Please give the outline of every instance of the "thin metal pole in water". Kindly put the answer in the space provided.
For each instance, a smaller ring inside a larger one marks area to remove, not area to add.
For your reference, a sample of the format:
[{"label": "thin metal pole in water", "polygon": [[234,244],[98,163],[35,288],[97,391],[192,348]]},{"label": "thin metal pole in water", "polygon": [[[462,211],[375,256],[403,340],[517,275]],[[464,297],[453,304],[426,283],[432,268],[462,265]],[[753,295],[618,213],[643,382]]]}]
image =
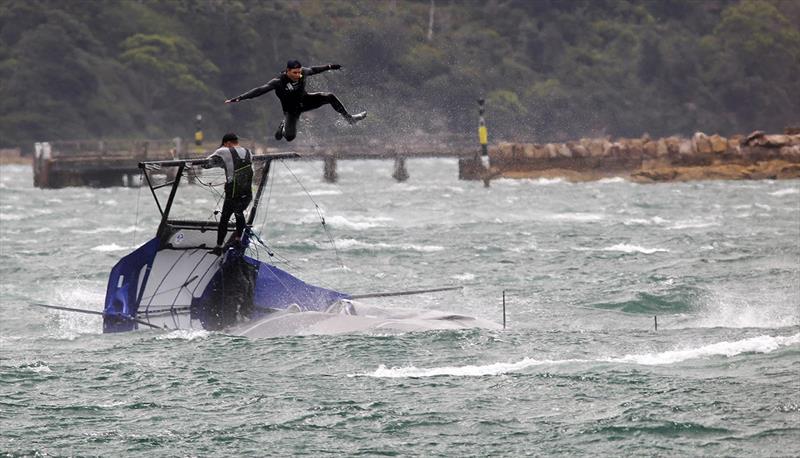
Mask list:
[{"label": "thin metal pole in water", "polygon": [[502,295],[503,315],[503,328],[505,331],[506,327],[506,301],[505,296],[506,298],[505,290],[503,290]]},{"label": "thin metal pole in water", "polygon": [[654,316],[654,328],[656,332],[658,329],[658,325],[657,316]]}]

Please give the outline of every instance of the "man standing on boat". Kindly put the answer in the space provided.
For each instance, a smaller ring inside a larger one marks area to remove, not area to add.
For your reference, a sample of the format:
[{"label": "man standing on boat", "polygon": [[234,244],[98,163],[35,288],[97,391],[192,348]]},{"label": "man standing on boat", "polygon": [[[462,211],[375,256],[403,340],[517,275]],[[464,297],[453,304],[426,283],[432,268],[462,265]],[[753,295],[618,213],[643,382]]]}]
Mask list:
[{"label": "man standing on boat", "polygon": [[333,64],[321,66],[303,67],[298,60],[289,60],[285,70],[278,76],[262,86],[254,88],[236,97],[226,100],[225,103],[234,103],[260,96],[274,90],[281,103],[284,114],[284,118],[275,134],[275,139],[280,141],[283,137],[290,142],[296,137],[296,126],[301,113],[319,108],[324,105],[329,104],[352,125],[366,117],[366,112],[351,115],[335,95],[331,93],[324,92],[306,93],[306,77],[327,71],[341,69],[341,65]]},{"label": "man standing on boat", "polygon": [[239,146],[238,137],[235,133],[226,133],[222,139],[221,146],[210,156],[203,168],[224,167],[226,177],[224,201],[219,222],[216,246],[212,252],[218,255],[222,253],[222,248],[227,232],[228,225],[231,215],[235,215],[236,231],[232,240],[237,241],[241,240],[246,224],[244,212],[252,200],[252,183],[253,173],[251,153],[248,149]]}]

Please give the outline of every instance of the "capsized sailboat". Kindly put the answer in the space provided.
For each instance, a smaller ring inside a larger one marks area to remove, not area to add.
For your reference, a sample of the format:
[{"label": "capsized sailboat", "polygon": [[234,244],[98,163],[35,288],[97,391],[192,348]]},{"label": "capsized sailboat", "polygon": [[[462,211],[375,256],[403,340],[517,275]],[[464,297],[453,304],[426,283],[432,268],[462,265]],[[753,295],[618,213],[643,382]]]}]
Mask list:
[{"label": "capsized sailboat", "polygon": [[[206,159],[141,162],[139,166],[161,215],[161,221],[154,237],[118,262],[110,272],[103,312],[103,332],[131,331],[147,323],[152,326],[173,329],[199,328],[209,330],[223,329],[243,320],[257,319],[271,312],[294,306],[303,311],[323,311],[339,300],[352,298],[349,294],[309,284],[274,266],[246,255],[246,249],[253,235],[252,228],[273,160],[299,157],[294,153],[253,155],[253,164],[262,163],[261,176],[247,220],[247,228],[240,241],[229,241],[225,251],[219,255],[213,251],[217,234],[217,221],[181,219],[172,216],[176,195],[184,177],[190,178],[195,167],[205,164]],[[153,176],[166,170],[171,181],[157,184]],[[163,203],[156,190],[171,185],[169,196]]]}]

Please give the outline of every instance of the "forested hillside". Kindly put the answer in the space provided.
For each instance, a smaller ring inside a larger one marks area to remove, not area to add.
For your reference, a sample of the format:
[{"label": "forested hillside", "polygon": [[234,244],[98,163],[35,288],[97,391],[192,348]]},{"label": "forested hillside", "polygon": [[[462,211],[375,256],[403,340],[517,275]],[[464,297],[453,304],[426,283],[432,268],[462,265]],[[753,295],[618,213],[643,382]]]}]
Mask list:
[{"label": "forested hillside", "polygon": [[561,140],[591,135],[623,136],[689,134],[697,130],[724,135],[758,129],[777,131],[800,122],[800,2],[793,0],[504,0],[470,1],[230,0],[1,0],[0,9],[0,146],[24,146],[35,140],[192,136],[195,114],[203,113],[205,133],[215,136],[230,129],[253,138],[269,137],[282,117],[274,94],[233,105],[223,105],[223,100],[265,83],[293,57],[305,64],[341,63],[344,70],[311,77],[311,89],[334,91],[350,110],[369,110],[369,119],[356,127],[345,126],[330,107],[312,113],[299,128],[313,138],[353,133],[398,139],[414,133],[474,133],[477,114],[476,98],[485,96],[491,139]]}]

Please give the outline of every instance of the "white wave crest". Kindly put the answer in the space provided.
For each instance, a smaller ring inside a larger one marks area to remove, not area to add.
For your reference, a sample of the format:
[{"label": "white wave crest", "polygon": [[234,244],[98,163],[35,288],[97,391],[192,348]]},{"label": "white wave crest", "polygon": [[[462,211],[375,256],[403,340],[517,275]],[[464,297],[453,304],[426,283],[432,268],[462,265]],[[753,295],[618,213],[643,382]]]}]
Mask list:
[{"label": "white wave crest", "polygon": [[413,366],[405,367],[396,367],[388,368],[384,365],[380,365],[373,373],[367,374],[352,374],[356,376],[367,376],[379,378],[415,378],[439,376],[477,376],[498,375],[511,372],[517,372],[532,366],[551,364],[556,364],[570,362],[581,362],[581,360],[565,360],[561,361],[537,360],[529,358],[524,358],[523,360],[512,363],[497,363],[486,365],[450,366],[431,368],[417,368]]},{"label": "white wave crest", "polygon": [[140,231],[141,229],[135,226],[130,226],[126,227],[102,227],[91,229],[86,230],[82,229],[74,229],[69,232],[83,234],[92,234],[112,232],[120,233],[124,234],[129,233],[136,231]]},{"label": "white wave crest", "polygon": [[609,247],[603,248],[602,251],[609,251],[629,253],[634,253],[653,254],[659,252],[669,252],[669,249],[655,248],[650,248],[642,247],[637,245],[623,244],[619,244]]},{"label": "white wave crest", "polygon": [[688,221],[687,221],[680,221],[666,229],[674,230],[711,227],[719,226],[719,223],[713,222]]},{"label": "white wave crest", "polygon": [[171,331],[165,334],[160,335],[155,338],[158,340],[189,340],[202,339],[206,338],[211,334],[209,331],[197,329],[182,329],[178,330]]},{"label": "white wave crest", "polygon": [[28,366],[27,368],[31,371],[37,373],[50,373],[53,371],[46,365],[42,364],[38,364],[36,365]]},{"label": "white wave crest", "polygon": [[123,246],[112,243],[113,244],[108,244],[96,246],[91,249],[93,251],[105,252],[109,252],[131,250],[137,248],[133,246]]},{"label": "white wave crest", "polygon": [[559,221],[589,222],[604,220],[605,216],[601,214],[591,213],[579,213],[564,213],[549,215],[549,219]]},{"label": "white wave crest", "polygon": [[713,356],[724,356],[729,357],[744,353],[769,353],[781,347],[800,343],[800,333],[790,336],[771,336],[765,335],[732,342],[725,341],[700,347],[681,350],[675,350],[657,353],[634,355],[626,355],[622,357],[608,359],[607,362],[631,363],[645,365],[660,365],[676,363],[691,359]]},{"label": "white wave crest", "polygon": [[[341,195],[342,193],[343,192],[337,189],[318,189],[316,190],[310,190],[308,194],[312,196],[316,196],[337,195]],[[303,195],[305,194],[300,194]]]},{"label": "white wave crest", "polygon": [[28,215],[18,214],[17,214],[0,213],[0,221],[18,221],[24,219],[28,217]]},{"label": "white wave crest", "polygon": [[537,178],[539,179],[534,179],[528,180],[530,183],[540,185],[547,185],[564,183],[567,181],[563,178]]},{"label": "white wave crest", "polygon": [[338,249],[345,250],[359,250],[363,249],[376,250],[399,250],[406,251],[429,252],[436,252],[444,250],[444,247],[435,245],[398,244],[378,243],[371,243],[362,241],[355,239],[340,239],[335,242]]},{"label": "white wave crest", "polygon": [[339,215],[335,215],[326,218],[326,222],[334,227],[341,227],[356,230],[363,230],[378,227],[385,226],[387,221],[391,221],[391,218],[383,217],[353,217],[349,218]]},{"label": "white wave crest", "polygon": [[624,221],[623,224],[627,226],[634,225],[651,225],[655,224],[659,225],[669,222],[666,219],[656,216],[648,219],[644,218],[635,218],[629,219]]},{"label": "white wave crest", "polygon": [[470,377],[496,375],[518,372],[530,367],[546,365],[558,365],[574,363],[593,363],[597,362],[648,365],[668,365],[692,359],[717,356],[731,357],[744,353],[769,353],[785,346],[800,344],[800,333],[790,336],[772,336],[764,335],[732,342],[721,342],[688,349],[667,351],[656,353],[625,355],[621,357],[590,360],[585,359],[541,360],[525,358],[518,362],[498,363],[483,365],[451,366],[428,368],[418,368],[413,366],[388,368],[381,364],[373,373],[348,374],[350,376],[362,376],[380,378],[416,378],[442,376]]},{"label": "white wave crest", "polygon": [[769,195],[776,196],[782,196],[787,195],[796,194],[800,193],[800,189],[796,188],[787,188],[769,193]]},{"label": "white wave crest", "polygon": [[603,178],[597,181],[597,183],[602,184],[604,184],[623,183],[627,181],[625,178],[621,177],[614,177],[610,178]]}]

